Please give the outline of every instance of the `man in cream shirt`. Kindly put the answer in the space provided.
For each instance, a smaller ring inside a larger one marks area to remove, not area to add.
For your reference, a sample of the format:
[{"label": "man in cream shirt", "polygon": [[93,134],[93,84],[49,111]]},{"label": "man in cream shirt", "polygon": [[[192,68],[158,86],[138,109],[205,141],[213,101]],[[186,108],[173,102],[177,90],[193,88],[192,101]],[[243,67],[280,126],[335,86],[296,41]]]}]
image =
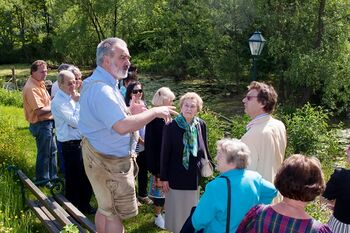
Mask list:
[{"label": "man in cream shirt", "polygon": [[284,124],[280,121],[273,118],[270,114],[273,112],[277,102],[277,94],[272,86],[264,83],[253,81],[248,87],[248,92],[246,96],[243,100],[246,114],[248,114],[252,120],[248,123],[246,132],[240,140],[248,146],[251,151],[251,162],[247,169],[256,171],[261,174],[263,178],[273,183],[275,176],[283,161],[286,147],[287,144],[286,131]]}]

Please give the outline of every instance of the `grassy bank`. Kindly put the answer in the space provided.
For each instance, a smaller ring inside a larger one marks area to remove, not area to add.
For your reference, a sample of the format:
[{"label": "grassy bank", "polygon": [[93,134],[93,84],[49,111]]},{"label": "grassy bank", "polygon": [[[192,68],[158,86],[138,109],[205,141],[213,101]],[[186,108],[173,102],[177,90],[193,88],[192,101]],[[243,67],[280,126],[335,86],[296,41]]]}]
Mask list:
[{"label": "grassy bank", "polygon": [[0,232],[13,232],[17,233],[44,232],[43,227],[31,211],[27,210],[23,204],[20,189],[20,184],[13,178],[12,174],[7,169],[9,165],[15,165],[32,177],[34,173],[35,155],[35,146],[33,138],[29,134],[28,129],[28,125],[23,116],[23,109],[16,107],[4,106],[0,106],[0,181],[1,192],[0,193]]}]

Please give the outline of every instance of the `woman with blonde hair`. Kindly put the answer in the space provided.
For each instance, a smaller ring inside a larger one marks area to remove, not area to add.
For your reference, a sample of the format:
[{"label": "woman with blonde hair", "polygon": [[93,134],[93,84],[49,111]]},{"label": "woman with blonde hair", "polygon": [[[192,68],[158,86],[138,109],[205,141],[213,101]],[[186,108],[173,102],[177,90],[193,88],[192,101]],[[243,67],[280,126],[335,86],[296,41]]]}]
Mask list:
[{"label": "woman with blonde hair", "polygon": [[[162,190],[162,183],[160,180],[160,154],[162,141],[163,129],[165,124],[164,119],[156,118],[146,125],[145,142],[145,153],[147,164],[148,169],[152,175],[150,179],[149,192],[149,196],[153,201],[156,216],[155,223],[159,228],[164,229],[164,219],[162,215],[162,211],[164,206],[164,200],[165,196]],[[156,91],[153,97],[152,102],[152,106],[169,106],[173,105],[175,97],[174,93],[167,87],[162,87]]]}]

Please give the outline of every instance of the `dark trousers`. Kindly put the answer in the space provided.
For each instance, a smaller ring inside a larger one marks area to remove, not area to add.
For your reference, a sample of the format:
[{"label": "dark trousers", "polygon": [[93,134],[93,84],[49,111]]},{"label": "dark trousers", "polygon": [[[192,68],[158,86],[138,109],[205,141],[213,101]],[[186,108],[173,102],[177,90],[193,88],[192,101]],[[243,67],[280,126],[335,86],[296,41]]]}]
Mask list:
[{"label": "dark trousers", "polygon": [[57,153],[57,160],[60,170],[60,171],[63,175],[65,171],[64,168],[64,161],[62,153],[62,142],[59,142],[56,137]]},{"label": "dark trousers", "polygon": [[82,153],[81,149],[80,140],[71,140],[73,141],[62,142],[62,152],[65,163],[65,195],[68,200],[81,211],[84,212],[88,211],[91,208],[89,203],[92,195],[92,188],[90,183],[86,175],[83,163]]},{"label": "dark trousers", "polygon": [[147,165],[146,154],[145,156],[144,150],[143,152],[139,152],[139,153],[136,160],[137,163],[139,168],[138,177],[137,176],[138,182],[138,196],[145,197],[147,196],[147,186],[148,182]]}]

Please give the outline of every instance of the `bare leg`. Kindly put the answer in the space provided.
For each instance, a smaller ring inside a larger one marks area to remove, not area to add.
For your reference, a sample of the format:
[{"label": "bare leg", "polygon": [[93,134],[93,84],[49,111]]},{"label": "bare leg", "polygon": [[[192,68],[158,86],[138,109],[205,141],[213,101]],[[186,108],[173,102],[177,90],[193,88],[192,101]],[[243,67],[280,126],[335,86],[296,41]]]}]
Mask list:
[{"label": "bare leg", "polygon": [[106,233],[124,233],[124,227],[121,220],[118,216],[116,216],[112,218],[114,219],[106,219]]},{"label": "bare leg", "polygon": [[97,210],[95,217],[95,219],[96,229],[98,233],[105,233],[106,231],[106,223],[107,217],[103,215],[98,211]]},{"label": "bare leg", "polygon": [[158,206],[154,206],[155,208],[155,215],[157,215],[157,216],[162,213],[162,207]]},{"label": "bare leg", "polygon": [[124,227],[122,223],[122,222],[118,216],[116,216],[108,218],[104,215],[100,213],[97,211],[95,218],[96,229],[98,233],[124,233]]}]

